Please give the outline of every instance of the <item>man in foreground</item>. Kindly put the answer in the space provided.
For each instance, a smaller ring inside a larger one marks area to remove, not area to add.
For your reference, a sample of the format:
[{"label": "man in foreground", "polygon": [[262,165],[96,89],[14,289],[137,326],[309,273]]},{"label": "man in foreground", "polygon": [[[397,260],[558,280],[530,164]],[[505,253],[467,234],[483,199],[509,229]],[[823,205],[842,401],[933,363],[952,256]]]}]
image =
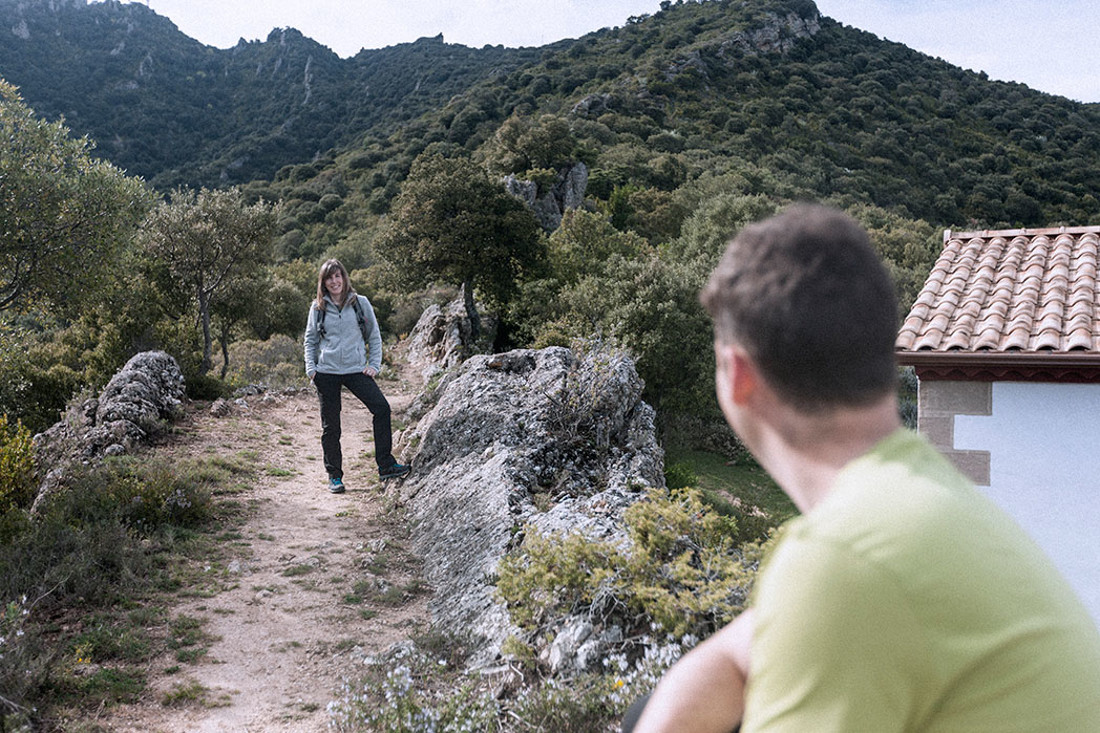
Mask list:
[{"label": "man in foreground", "polygon": [[897,308],[890,279],[858,224],[837,210],[801,204],[772,219],[747,228],[733,240],[700,297],[714,320],[717,399],[730,425],[800,510],[760,571],[751,609],[684,657],[657,686],[633,732],[728,733],[741,723],[742,733],[969,731],[1033,733],[1100,731],[1100,632],[1064,580],[1027,536],[919,436],[901,428],[896,405],[894,347]]}]

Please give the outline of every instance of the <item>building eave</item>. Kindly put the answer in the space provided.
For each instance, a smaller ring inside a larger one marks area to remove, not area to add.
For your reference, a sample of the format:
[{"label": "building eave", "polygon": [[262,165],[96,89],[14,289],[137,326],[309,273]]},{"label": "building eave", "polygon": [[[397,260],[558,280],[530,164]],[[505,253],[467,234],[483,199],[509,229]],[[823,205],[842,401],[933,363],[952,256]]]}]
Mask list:
[{"label": "building eave", "polygon": [[899,351],[896,354],[899,365],[915,367],[918,378],[925,380],[1045,382],[1066,383],[1100,383],[1100,352],[979,352],[957,351]]}]

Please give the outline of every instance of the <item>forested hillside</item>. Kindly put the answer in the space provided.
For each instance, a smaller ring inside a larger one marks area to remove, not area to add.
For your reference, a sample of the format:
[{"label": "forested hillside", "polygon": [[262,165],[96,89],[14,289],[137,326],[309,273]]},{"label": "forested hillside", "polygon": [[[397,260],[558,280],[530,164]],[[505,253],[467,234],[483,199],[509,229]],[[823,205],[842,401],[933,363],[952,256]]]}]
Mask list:
[{"label": "forested hillside", "polygon": [[88,5],[82,0],[0,0],[0,77],[18,86],[27,104],[52,121],[63,116],[73,131],[97,140],[99,154],[163,190],[178,185],[224,185],[271,177],[283,164],[306,161],[375,127],[383,129],[437,107],[479,79],[536,59],[536,51],[493,48],[475,50],[429,38],[380,50],[365,50],[347,61],[292,28],[274,29],[265,42],[242,42],[226,51],[206,46],[182,34],[170,20],[137,3],[102,2]]},{"label": "forested hillside", "polygon": [[[406,334],[422,305],[464,282],[500,320],[493,348],[561,343],[592,337],[613,341],[635,353],[652,404],[697,413],[710,411],[708,327],[694,297],[723,242],[738,227],[796,199],[818,199],[842,207],[864,222],[895,277],[903,310],[917,292],[940,245],[941,229],[1100,223],[1100,105],[1084,105],[961,69],[821,16],[811,0],[717,0],[662,2],[660,11],[576,39],[532,49],[467,48],[431,38],[342,59],[290,28],[224,51],[201,45],[142,5],[54,0],[0,0],[0,75],[17,85],[28,108],[96,141],[96,154],[145,179],[162,195],[174,187],[240,185],[242,207],[275,204],[272,248],[254,263],[244,290],[197,295],[186,292],[152,236],[130,265],[157,287],[157,308],[141,308],[138,294],[81,294],[108,306],[83,305],[83,325],[62,321],[68,341],[51,343],[48,361],[67,364],[64,386],[102,379],[109,366],[143,345],[171,345],[204,375],[218,347],[224,370],[232,343],[298,335],[317,262],[338,255],[373,299],[388,335]],[[542,210],[538,238],[501,184]],[[203,336],[185,335],[184,323],[203,324]],[[40,340],[57,325],[33,322]]]},{"label": "forested hillside", "polygon": [[[341,159],[321,165],[376,195],[427,145],[462,148],[507,168],[523,167],[493,150],[494,136],[507,119],[554,115],[567,123],[573,155],[592,167],[589,194],[608,202],[617,188],[631,191],[627,208],[644,219],[656,212],[655,201],[707,175],[735,174],[740,191],[869,203],[941,225],[970,226],[1094,223],[1098,217],[1095,185],[1100,169],[1100,109],[987,78],[820,17],[811,2],[714,2],[680,4],[619,29],[597,32],[562,49],[548,50],[538,63],[480,84],[393,138],[366,140]],[[676,227],[655,234],[667,239]]]}]

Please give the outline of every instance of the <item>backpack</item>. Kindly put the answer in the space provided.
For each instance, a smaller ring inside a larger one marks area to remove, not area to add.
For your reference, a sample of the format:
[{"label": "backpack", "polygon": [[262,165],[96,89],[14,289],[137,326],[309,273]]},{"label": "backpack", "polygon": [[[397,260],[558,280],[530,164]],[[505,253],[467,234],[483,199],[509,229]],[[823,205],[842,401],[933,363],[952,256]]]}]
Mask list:
[{"label": "backpack", "polygon": [[[357,321],[365,344],[369,346],[369,332],[365,314],[357,294],[353,293],[351,305],[356,315]],[[317,326],[320,337],[323,338],[327,335],[324,324],[327,308],[320,308]]]}]

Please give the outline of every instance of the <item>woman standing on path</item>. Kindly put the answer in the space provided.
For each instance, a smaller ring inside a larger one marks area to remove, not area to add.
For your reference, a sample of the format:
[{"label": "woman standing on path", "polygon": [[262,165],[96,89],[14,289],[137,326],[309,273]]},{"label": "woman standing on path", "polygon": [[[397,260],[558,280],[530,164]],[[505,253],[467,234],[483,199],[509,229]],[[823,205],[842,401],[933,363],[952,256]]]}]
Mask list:
[{"label": "woman standing on path", "polygon": [[341,387],[345,386],[372,412],[376,459],[381,479],[405,476],[411,467],[398,463],[392,454],[392,435],[390,406],[374,379],[381,369],[382,341],[373,309],[367,298],[354,292],[345,268],[338,260],[330,259],[321,266],[318,281],[317,296],[310,309],[306,328],[304,353],[306,373],[316,387],[320,403],[324,465],[329,477],[329,490],[333,493],[344,493],[340,437]]}]

